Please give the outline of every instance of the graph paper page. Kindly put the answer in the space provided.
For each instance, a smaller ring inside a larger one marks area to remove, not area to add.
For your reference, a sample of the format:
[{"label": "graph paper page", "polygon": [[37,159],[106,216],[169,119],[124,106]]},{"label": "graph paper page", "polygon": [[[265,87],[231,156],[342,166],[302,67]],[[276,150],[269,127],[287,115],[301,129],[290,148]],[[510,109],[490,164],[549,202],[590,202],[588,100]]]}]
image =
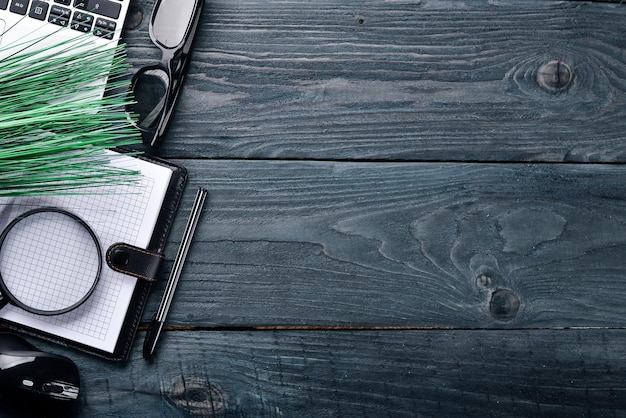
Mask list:
[{"label": "graph paper page", "polygon": [[102,248],[103,266],[100,279],[93,293],[83,305],[65,314],[50,316],[34,315],[9,304],[0,311],[0,318],[111,353],[114,352],[137,280],[130,276],[110,270],[105,261],[105,252],[112,244],[122,242],[146,249],[153,233],[157,220],[172,174],[170,169],[147,161],[111,152],[111,164],[140,171],[140,182],[129,185],[98,187],[93,189],[93,193],[69,196],[0,198],[0,228],[4,229],[13,218],[29,210],[39,207],[58,207],[71,212],[83,219],[95,232]]}]

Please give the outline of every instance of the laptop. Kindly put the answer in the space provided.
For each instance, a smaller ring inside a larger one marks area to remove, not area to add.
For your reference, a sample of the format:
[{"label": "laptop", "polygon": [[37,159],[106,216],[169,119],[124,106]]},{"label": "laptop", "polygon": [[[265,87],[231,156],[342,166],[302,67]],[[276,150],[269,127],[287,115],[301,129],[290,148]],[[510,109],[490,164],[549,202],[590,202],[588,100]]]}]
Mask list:
[{"label": "laptop", "polygon": [[[41,50],[52,48],[66,41],[75,41],[78,47],[93,48],[110,47],[116,45],[119,40],[122,28],[128,11],[130,0],[0,0],[0,59],[24,50],[28,45],[33,45]],[[94,42],[84,42],[87,37]]]}]

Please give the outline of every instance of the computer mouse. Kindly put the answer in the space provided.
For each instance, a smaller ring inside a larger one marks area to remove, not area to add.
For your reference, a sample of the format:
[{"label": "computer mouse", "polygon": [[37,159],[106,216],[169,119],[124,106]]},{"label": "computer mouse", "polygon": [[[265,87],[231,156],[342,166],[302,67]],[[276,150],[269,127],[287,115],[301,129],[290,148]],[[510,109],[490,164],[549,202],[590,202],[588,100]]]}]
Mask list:
[{"label": "computer mouse", "polygon": [[9,398],[16,397],[20,399],[30,399],[44,403],[71,403],[77,399],[79,394],[80,380],[78,368],[73,361],[63,356],[41,351],[21,337],[13,333],[0,332],[0,388],[3,395],[10,394]]}]

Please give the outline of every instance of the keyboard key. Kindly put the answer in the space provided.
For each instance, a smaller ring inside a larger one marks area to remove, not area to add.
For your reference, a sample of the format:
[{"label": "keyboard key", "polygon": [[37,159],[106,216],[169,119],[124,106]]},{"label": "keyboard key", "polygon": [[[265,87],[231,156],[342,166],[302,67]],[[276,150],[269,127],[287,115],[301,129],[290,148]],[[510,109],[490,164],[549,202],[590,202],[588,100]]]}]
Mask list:
[{"label": "keyboard key", "polygon": [[75,12],[72,21],[90,25],[94,22],[94,16],[83,12]]},{"label": "keyboard key", "polygon": [[70,26],[73,29],[85,33],[87,33],[91,31],[94,20],[94,16],[83,12],[75,12]]},{"label": "keyboard key", "polygon": [[113,39],[114,32],[116,28],[116,24],[115,22],[100,18],[97,18],[95,24],[93,32],[94,35],[110,40]]},{"label": "keyboard key", "polygon": [[51,17],[52,15],[60,17],[69,19],[71,15],[71,9],[65,8],[59,6],[55,6],[53,5],[50,12]]},{"label": "keyboard key", "polygon": [[59,6],[53,5],[51,8],[50,15],[47,22],[61,26],[66,27],[69,25],[69,19],[71,15],[71,10]]},{"label": "keyboard key", "polygon": [[9,0],[0,0],[0,9],[4,10],[7,9],[9,2]]},{"label": "keyboard key", "polygon": [[118,2],[114,2],[110,0],[74,0],[74,7],[83,10],[101,15],[109,18],[116,19],[120,16],[121,8],[121,4]]},{"label": "keyboard key", "polygon": [[91,26],[89,25],[82,24],[78,22],[75,22],[73,21],[70,26],[72,29],[85,33],[87,33],[91,31]]},{"label": "keyboard key", "polygon": [[29,0],[13,0],[10,7],[10,11],[21,15],[26,15],[28,10]]},{"label": "keyboard key", "polygon": [[50,15],[48,19],[48,22],[55,24],[60,26],[67,27],[69,23],[69,19],[62,17],[58,16]]},{"label": "keyboard key", "polygon": [[105,30],[114,31],[116,30],[116,22],[108,20],[101,18],[97,18],[96,21],[95,26],[101,28]]},{"label": "keyboard key", "polygon": [[72,0],[55,0],[55,3],[58,3],[65,6],[70,6]]},{"label": "keyboard key", "polygon": [[45,1],[35,0],[32,4],[29,13],[29,17],[34,18],[38,20],[44,21],[46,18],[49,6]]},{"label": "keyboard key", "polygon": [[94,28],[93,33],[96,36],[100,37],[104,39],[112,40],[114,35],[113,32],[103,30],[99,28]]}]

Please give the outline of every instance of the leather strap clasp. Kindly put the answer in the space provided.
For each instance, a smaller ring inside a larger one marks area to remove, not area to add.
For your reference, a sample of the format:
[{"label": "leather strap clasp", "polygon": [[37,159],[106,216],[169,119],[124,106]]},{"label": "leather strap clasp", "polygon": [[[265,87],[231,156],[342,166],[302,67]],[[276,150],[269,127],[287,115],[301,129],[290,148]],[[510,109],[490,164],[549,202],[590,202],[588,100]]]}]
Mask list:
[{"label": "leather strap clasp", "polygon": [[164,258],[163,254],[154,252],[124,243],[117,243],[110,246],[106,253],[106,258],[107,264],[112,270],[151,282],[156,281]]}]

